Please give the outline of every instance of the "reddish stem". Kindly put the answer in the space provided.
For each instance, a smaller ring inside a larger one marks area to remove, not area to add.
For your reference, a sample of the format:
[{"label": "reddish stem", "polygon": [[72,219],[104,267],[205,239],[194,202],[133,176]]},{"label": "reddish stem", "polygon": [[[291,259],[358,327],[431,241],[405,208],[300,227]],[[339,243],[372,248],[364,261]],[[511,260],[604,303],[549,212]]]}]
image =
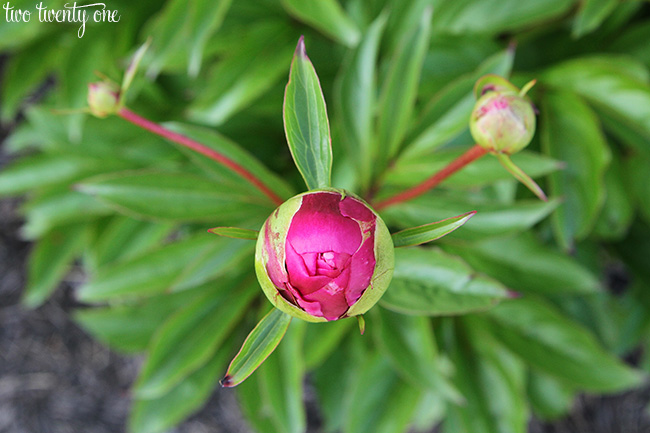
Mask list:
[{"label": "reddish stem", "polygon": [[486,154],[487,150],[478,145],[474,146],[432,176],[421,183],[403,192],[374,204],[374,209],[379,210],[395,204],[409,200],[419,196],[438,185],[447,178],[470,163]]},{"label": "reddish stem", "polygon": [[278,206],[285,201],[277,195],[259,179],[245,168],[231,159],[214,150],[183,135],[171,131],[149,120],[144,118],[125,108],[121,108],[118,113],[120,117],[136,125],[167,139],[177,143],[205,156],[225,166],[238,174],[255,186],[268,197]]}]

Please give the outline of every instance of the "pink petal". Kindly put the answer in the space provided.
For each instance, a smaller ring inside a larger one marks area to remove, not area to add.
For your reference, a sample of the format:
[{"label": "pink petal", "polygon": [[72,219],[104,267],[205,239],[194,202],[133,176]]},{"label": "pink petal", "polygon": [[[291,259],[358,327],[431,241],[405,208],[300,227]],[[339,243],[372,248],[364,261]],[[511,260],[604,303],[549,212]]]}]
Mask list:
[{"label": "pink petal", "polygon": [[286,264],[288,273],[289,281],[297,293],[296,297],[300,298],[319,289],[330,282],[331,278],[324,276],[312,276],[310,275],[303,259],[290,244],[287,244],[286,257]]},{"label": "pink petal", "polygon": [[287,236],[287,242],[292,244],[298,254],[313,252],[323,252],[327,251],[342,252],[353,254],[361,244],[362,238],[361,231],[357,222],[350,218],[342,216],[339,212],[340,193],[321,192],[304,195],[300,208],[293,217]]},{"label": "pink petal", "polygon": [[356,303],[369,285],[375,268],[376,262],[374,254],[374,232],[362,245],[358,252],[351,257],[349,267],[351,271],[351,275],[346,292],[346,301],[351,306]]}]

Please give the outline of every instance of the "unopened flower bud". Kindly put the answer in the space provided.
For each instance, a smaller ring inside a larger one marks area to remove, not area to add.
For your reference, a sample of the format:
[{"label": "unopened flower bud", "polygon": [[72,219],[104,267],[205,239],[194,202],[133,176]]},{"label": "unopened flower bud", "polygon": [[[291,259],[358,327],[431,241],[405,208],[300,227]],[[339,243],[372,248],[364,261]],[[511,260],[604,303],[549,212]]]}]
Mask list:
[{"label": "unopened flower bud", "polygon": [[381,218],[362,200],[341,190],[325,189],[311,191],[291,198],[274,211],[262,227],[258,238],[256,250],[256,273],[265,294],[275,307],[288,314],[311,322],[330,321],[363,314],[377,302],[387,288],[392,277],[394,262],[394,248],[390,234]]},{"label": "unopened flower bud", "polygon": [[93,115],[102,118],[118,112],[120,107],[120,99],[119,90],[112,84],[105,82],[96,82],[88,84],[88,103],[90,111]]},{"label": "unopened flower bud", "polygon": [[532,104],[524,95],[530,87],[526,86],[522,92],[503,78],[493,75],[488,75],[477,82],[478,98],[470,119],[470,131],[475,141],[482,147],[490,152],[512,154],[518,152],[529,144],[534,134],[536,122],[534,110]]}]

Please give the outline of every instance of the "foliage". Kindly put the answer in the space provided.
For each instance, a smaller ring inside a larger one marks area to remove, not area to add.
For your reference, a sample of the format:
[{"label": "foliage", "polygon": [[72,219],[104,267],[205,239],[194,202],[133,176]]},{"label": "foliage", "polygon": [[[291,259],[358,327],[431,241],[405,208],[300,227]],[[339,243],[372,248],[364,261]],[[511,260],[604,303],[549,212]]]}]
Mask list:
[{"label": "foliage", "polygon": [[[76,294],[84,304],[73,316],[84,329],[117,351],[147,355],[134,390],[131,432],[166,431],[201,406],[269,305],[254,278],[252,237],[277,205],[257,187],[222,164],[141,129],[114,115],[101,120],[80,112],[65,115],[52,111],[84,108],[88,84],[98,69],[119,83],[131,57],[150,36],[151,44],[136,75],[127,74],[129,93],[121,95],[129,109],[187,136],[248,169],[282,200],[306,189],[331,185],[378,202],[422,182],[473,145],[468,126],[477,78],[489,73],[507,76],[519,87],[536,77],[537,84],[528,94],[539,110],[538,129],[531,146],[511,159],[549,194],[549,202],[539,201],[489,155],[471,163],[422,196],[379,210],[399,245],[393,281],[381,302],[366,315],[366,335],[360,336],[352,319],[315,325],[269,313],[243,346],[260,349],[267,361],[235,390],[250,426],[260,432],[301,432],[307,423],[302,391],[306,377],[315,388],[325,431],[345,433],[427,431],[440,422],[444,432],[524,432],[531,413],[546,419],[564,415],[577,392],[611,393],[641,385],[650,366],[650,189],[646,178],[650,168],[650,7],[644,2],[545,0],[524,2],[515,0],[329,0],[316,3],[288,0],[126,2],[115,0],[109,6],[120,11],[121,22],[89,26],[81,39],[72,25],[36,23],[0,23],[0,48],[9,54],[2,80],[1,120],[21,119],[3,147],[16,159],[0,173],[0,196],[25,196],[23,237],[35,241],[23,303],[31,308],[42,304],[74,265],[88,277]],[[252,371],[246,348],[233,362],[231,373],[242,379]],[[282,102],[295,47],[302,34],[306,45],[293,62],[289,107]],[[640,346],[644,359],[634,368],[620,359]],[[452,232],[434,245],[413,246]],[[263,343],[276,344],[287,333],[270,357]],[[16,8],[30,9],[32,2],[15,0]],[[611,281],[625,278],[623,290]],[[42,92],[44,79],[54,83]],[[283,133],[283,112],[289,133]]]}]

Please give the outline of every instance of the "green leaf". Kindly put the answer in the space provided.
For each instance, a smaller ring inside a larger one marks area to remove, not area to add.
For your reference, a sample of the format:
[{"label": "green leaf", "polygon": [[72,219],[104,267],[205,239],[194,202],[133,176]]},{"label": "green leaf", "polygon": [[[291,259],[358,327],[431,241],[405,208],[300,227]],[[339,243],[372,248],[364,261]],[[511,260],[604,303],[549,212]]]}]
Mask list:
[{"label": "green leaf", "polygon": [[419,245],[436,240],[450,233],[464,225],[470,218],[476,214],[476,210],[454,217],[428,224],[403,230],[392,234],[393,243],[395,248],[402,247]]},{"label": "green leaf", "polygon": [[[273,191],[282,198],[292,197],[295,193],[286,181],[269,169],[262,163],[239,145],[213,130],[192,125],[174,122],[164,123],[165,128],[186,136],[216,151],[232,160],[252,173]],[[235,173],[221,164],[205,156],[181,147],[195,163],[203,168],[209,176],[211,173],[216,181],[227,182],[232,185],[242,185],[242,181],[246,185],[245,192],[256,196],[261,196],[260,191]]]},{"label": "green leaf", "polygon": [[598,120],[588,106],[577,97],[568,92],[556,93],[547,92],[542,105],[543,119],[541,139],[543,147],[553,157],[567,163],[566,169],[552,174],[550,178],[551,194],[561,196],[565,199],[552,216],[554,231],[560,245],[566,249],[571,249],[575,241],[583,239],[592,231],[605,199],[604,176],[606,168],[610,160],[610,151],[599,127]]},{"label": "green leaf", "polygon": [[125,261],[136,257],[158,244],[169,236],[174,227],[171,223],[153,223],[116,215],[103,228],[100,234],[93,239],[84,258],[85,262],[92,270],[117,261]]},{"label": "green leaf", "polygon": [[100,176],[88,179],[77,185],[77,190],[95,197],[125,213],[149,218],[188,221],[216,221],[231,222],[249,218],[265,218],[269,211],[265,202],[232,190],[228,186],[201,177],[183,173],[143,170]]},{"label": "green leaf", "polygon": [[384,356],[388,359],[399,374],[413,386],[429,390],[450,401],[462,402],[463,398],[448,379],[441,365],[435,342],[435,338],[428,317],[404,316],[379,307],[377,316],[380,320],[378,324],[373,326],[377,344]]},{"label": "green leaf", "polygon": [[67,273],[73,261],[81,252],[87,241],[87,226],[83,225],[61,227],[52,231],[38,241],[31,253],[28,264],[27,284],[22,296],[22,303],[29,308],[36,308],[46,301]]},{"label": "green leaf", "polygon": [[376,67],[379,45],[386,20],[386,15],[381,14],[368,29],[361,42],[342,68],[337,84],[341,128],[343,132],[341,138],[357,168],[357,175],[362,191],[369,187],[372,168],[372,158],[377,152],[373,138],[373,121],[375,112],[376,96]]},{"label": "green leaf", "polygon": [[643,65],[628,57],[611,55],[609,56],[594,56],[569,60],[550,69],[544,74],[541,81],[559,88],[579,94],[597,109],[607,129],[626,143],[649,156],[650,152],[645,144],[650,138],[650,90],[648,70]]},{"label": "green leaf", "polygon": [[294,49],[293,45],[294,35],[284,22],[274,20],[250,27],[238,33],[238,43],[229,50],[216,66],[206,81],[200,81],[195,100],[191,103],[187,111],[188,118],[193,121],[215,126],[224,124],[236,114],[262,96],[286,74],[286,66],[290,61]]},{"label": "green leaf", "polygon": [[43,154],[21,158],[11,165],[3,168],[0,178],[0,196],[11,196],[26,193],[36,189],[60,186],[88,176],[114,170],[127,169],[129,165],[116,160],[102,160],[69,153]]},{"label": "green leaf", "polygon": [[225,376],[221,382],[222,386],[227,387],[234,387],[241,383],[257,369],[275,349],[285,335],[291,321],[291,316],[273,308],[257,325],[248,336],[244,342],[240,350],[230,364]]},{"label": "green leaf", "polygon": [[580,10],[576,16],[573,26],[572,33],[574,37],[581,37],[597,29],[608,16],[612,13],[619,3],[619,0],[584,0],[581,4]]},{"label": "green leaf", "polygon": [[[45,38],[36,41],[32,44],[14,53],[11,57],[4,73],[0,89],[3,95],[2,106],[0,110],[0,119],[3,123],[12,121],[16,115],[21,105],[30,92],[35,92],[48,75],[59,58],[56,51],[52,50],[49,41]],[[4,27],[22,27],[25,23],[5,23]]]},{"label": "green leaf", "polygon": [[[622,238],[627,232],[634,218],[634,200],[630,195],[625,183],[625,175],[631,167],[624,167],[617,154],[613,152],[611,163],[605,175],[605,201],[600,215],[597,219],[594,231],[598,236],[608,240]],[[635,181],[631,184],[633,192],[637,187],[642,190],[641,184]]]},{"label": "green leaf", "polygon": [[244,314],[250,302],[258,292],[256,284],[235,284],[234,281],[225,279],[209,291],[171,316],[159,330],[151,343],[149,353],[135,386],[134,392],[137,397],[146,398],[160,397],[200,367],[212,357]]},{"label": "green leaf", "polygon": [[255,247],[249,243],[225,238],[216,238],[206,233],[201,233],[183,240],[162,246],[156,250],[148,251],[127,261],[121,261],[105,267],[88,283],[80,288],[78,294],[79,298],[87,302],[95,302],[112,299],[136,298],[160,293],[166,290],[179,291],[194,287],[215,279],[229,272],[244,259],[250,256]]},{"label": "green leaf", "polygon": [[342,432],[347,433],[388,433],[407,432],[409,428],[409,422],[415,411],[422,392],[416,388],[402,381],[392,370],[390,365],[386,359],[379,355],[375,355],[365,360],[362,370],[354,380],[349,396],[349,403],[346,408],[347,412],[343,417],[343,424]]},{"label": "green leaf", "polygon": [[537,298],[519,298],[502,304],[488,313],[489,317],[498,325],[496,329],[498,338],[511,350],[534,367],[559,378],[565,383],[590,392],[617,392],[640,385],[645,378],[641,373],[627,366],[614,356],[604,350],[597,342],[593,335],[574,321],[564,316],[549,304]]},{"label": "green leaf", "polygon": [[76,310],[74,314],[75,321],[95,338],[114,349],[124,353],[145,352],[155,332],[167,319],[171,314],[190,303],[211,287],[207,285],[196,289],[175,293],[167,293],[155,296],[131,303],[99,308],[89,308]]},{"label": "green leaf", "polygon": [[354,326],[354,319],[348,320],[338,320],[333,322],[319,323],[310,323],[307,325],[306,336],[304,342],[304,346],[305,366],[308,371],[320,366],[330,354],[338,350],[340,344],[343,339]]},{"label": "green leaf", "polygon": [[150,38],[137,49],[133,55],[125,72],[123,78],[120,88],[120,98],[122,105],[125,101],[125,97],[130,87],[141,62],[145,54],[151,43],[152,39]]},{"label": "green leaf", "polygon": [[404,203],[400,203],[382,210],[382,218],[389,224],[404,228],[425,224],[432,220],[448,218],[449,215],[460,214],[474,208],[478,212],[461,230],[454,233],[454,238],[473,239],[523,231],[529,228],[549,215],[560,203],[556,200],[551,200],[547,202],[523,200],[510,204],[502,204],[496,203],[492,200],[474,200],[461,197],[458,193],[450,194],[429,193]]},{"label": "green leaf", "polygon": [[445,245],[445,250],[458,255],[468,262],[473,268],[490,276],[500,281],[512,290],[562,296],[581,294],[593,294],[601,290],[601,284],[595,276],[571,258],[540,243],[535,236],[523,233],[517,236],[489,239],[468,245]]},{"label": "green leaf", "polygon": [[377,131],[378,146],[379,170],[383,170],[389,161],[398,153],[412,117],[417,96],[418,84],[422,68],[424,57],[430,41],[431,13],[431,8],[427,8],[422,15],[417,27],[413,28],[404,38],[391,62],[381,93]]},{"label": "green leaf", "polygon": [[495,156],[504,168],[539,198],[544,201],[548,200],[544,192],[535,181],[512,161],[509,155],[502,153],[497,153]]},{"label": "green leaf", "polygon": [[233,348],[233,338],[229,338],[209,361],[191,374],[167,393],[157,398],[151,399],[134,399],[132,410],[129,420],[129,431],[133,433],[157,433],[165,431],[174,426],[200,407],[210,396],[217,381],[218,376],[225,366]]},{"label": "green leaf", "polygon": [[231,0],[220,0],[216,2],[208,0],[201,0],[188,4],[180,0],[174,0],[166,3],[164,8],[151,20],[146,32],[152,39],[152,58],[149,63],[148,75],[155,76],[162,70],[177,69],[186,67],[189,74],[193,76],[197,75],[201,67],[203,52],[210,36],[218,30],[231,4]]},{"label": "green leaf", "polygon": [[[412,154],[402,156],[387,173],[385,184],[390,186],[411,187],[420,183],[446,166],[461,155],[464,150],[441,150],[424,155]],[[496,158],[486,156],[478,159],[467,165],[443,181],[442,185],[446,187],[469,188],[491,184],[503,180],[512,179],[512,175],[503,168]],[[536,178],[556,171],[564,167],[563,163],[542,154],[524,150],[512,156],[513,162],[531,177]]]},{"label": "green leaf", "polygon": [[449,255],[437,249],[414,248],[412,249],[396,249],[395,254],[395,269],[390,287],[381,299],[381,305],[391,310],[407,314],[436,316],[441,315],[451,315],[483,310],[491,307],[507,296],[505,288],[498,282],[487,277],[476,274],[471,268],[458,258]]},{"label": "green leaf", "polygon": [[483,61],[476,70],[451,82],[438,92],[425,107],[422,114],[415,125],[409,133],[408,144],[399,160],[406,157],[415,160],[431,154],[431,152],[459,135],[468,128],[468,120],[476,101],[473,91],[476,80],[482,76],[491,73],[503,76],[509,76],[514,59],[514,50],[508,49],[494,55]]},{"label": "green leaf", "polygon": [[119,298],[151,295],[161,293],[173,283],[186,267],[216,247],[221,247],[220,239],[216,239],[205,232],[195,236],[179,241],[165,245],[153,251],[148,251],[130,260],[105,267],[88,283],[82,286],[78,292],[78,298],[86,302],[95,302],[113,298]]},{"label": "green leaf", "polygon": [[527,432],[528,411],[525,398],[525,365],[501,345],[487,330],[485,321],[468,315],[463,321],[457,337],[458,341],[450,351],[457,370],[455,381],[466,399],[466,403],[462,405],[452,405],[444,422],[444,432],[455,433],[472,433],[476,432],[495,433],[505,432],[522,433]]},{"label": "green leaf", "polygon": [[112,209],[94,198],[76,191],[62,191],[45,195],[29,202],[22,209],[26,217],[27,222],[22,228],[22,235],[28,239],[35,239],[44,235],[54,228],[64,225],[89,221],[113,213]]},{"label": "green leaf", "polygon": [[541,0],[533,2],[523,2],[515,0],[485,1],[460,0],[452,2],[438,1],[436,5],[433,27],[434,32],[458,34],[477,33],[495,34],[508,32],[531,27],[538,23],[542,23],[551,20],[555,17],[561,17],[573,7],[575,0]]},{"label": "green leaf", "polygon": [[545,420],[554,420],[568,415],[572,407],[575,394],[572,390],[556,378],[538,371],[528,371],[527,395],[535,415]]},{"label": "green leaf", "polygon": [[216,227],[208,230],[208,232],[215,234],[219,236],[233,238],[238,239],[253,240],[257,240],[259,232],[255,230],[239,228],[235,227]]},{"label": "green leaf", "polygon": [[330,186],[331,178],[332,157],[331,140],[325,102],[316,72],[305,51],[304,38],[300,37],[291,66],[289,81],[286,87],[283,114],[286,135],[290,150],[295,163],[309,189],[321,188]]},{"label": "green leaf", "polygon": [[298,433],[304,432],[306,428],[306,417],[303,399],[304,361],[302,353],[302,345],[306,323],[302,321],[294,321],[287,333],[282,344],[255,373],[259,376],[260,390],[263,395],[263,400],[268,406],[272,422],[277,432]]},{"label": "green leaf", "polygon": [[351,19],[347,16],[339,3],[335,0],[320,0],[316,2],[307,2],[300,0],[282,0],[282,5],[289,14],[309,25],[331,38],[340,43],[350,47],[356,46],[360,39],[361,35],[359,30]]}]

